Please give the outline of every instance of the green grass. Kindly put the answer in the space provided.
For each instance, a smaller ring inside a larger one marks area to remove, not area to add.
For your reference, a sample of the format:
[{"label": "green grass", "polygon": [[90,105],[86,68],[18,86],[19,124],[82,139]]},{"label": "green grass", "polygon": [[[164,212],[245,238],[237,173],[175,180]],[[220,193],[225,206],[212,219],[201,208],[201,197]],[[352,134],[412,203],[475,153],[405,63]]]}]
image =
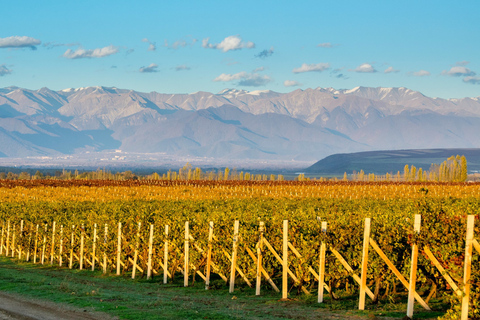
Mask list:
[{"label": "green grass", "polygon": [[[327,296],[324,304],[316,304],[316,292],[311,296],[291,294],[289,301],[280,301],[281,295],[264,287],[261,296],[255,296],[255,290],[245,286],[238,286],[233,294],[228,294],[228,287],[220,280],[213,280],[213,289],[206,291],[203,282],[199,281],[187,288],[183,287],[183,277],[179,274],[173,283],[162,284],[163,276],[148,280],[144,278],[132,280],[127,273],[125,276],[103,275],[100,271],[75,270],[15,261],[4,257],[0,257],[0,290],[38,299],[62,303],[81,308],[86,308],[108,313],[123,319],[307,319],[401,319],[405,314],[406,306],[405,301],[393,301],[377,305],[367,304],[367,311],[358,311],[358,296],[353,296],[334,301]],[[432,319],[443,314],[445,311],[427,312],[417,309],[415,315],[415,319]],[[436,309],[445,310],[445,305],[440,302],[433,302],[430,306]]]}]

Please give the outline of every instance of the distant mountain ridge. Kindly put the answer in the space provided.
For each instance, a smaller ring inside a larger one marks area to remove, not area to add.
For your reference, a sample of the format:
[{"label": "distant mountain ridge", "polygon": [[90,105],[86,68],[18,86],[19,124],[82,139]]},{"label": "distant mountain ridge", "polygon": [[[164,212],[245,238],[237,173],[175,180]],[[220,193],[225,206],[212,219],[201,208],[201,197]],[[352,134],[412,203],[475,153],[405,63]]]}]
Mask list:
[{"label": "distant mountain ridge", "polygon": [[69,154],[118,148],[128,152],[164,152],[170,154],[239,159],[271,159],[315,161],[333,153],[388,149],[447,148],[451,147],[480,148],[480,97],[457,99],[431,98],[407,88],[378,88],[360,87],[338,90],[332,88],[300,89],[287,93],[280,93],[267,90],[251,91],[226,89],[218,93],[200,92],[189,94],[163,94],[155,92],[146,93],[123,89],[104,87],[91,87],[54,91],[47,88],[32,90],[15,87],[0,88],[0,156],[17,157]]}]

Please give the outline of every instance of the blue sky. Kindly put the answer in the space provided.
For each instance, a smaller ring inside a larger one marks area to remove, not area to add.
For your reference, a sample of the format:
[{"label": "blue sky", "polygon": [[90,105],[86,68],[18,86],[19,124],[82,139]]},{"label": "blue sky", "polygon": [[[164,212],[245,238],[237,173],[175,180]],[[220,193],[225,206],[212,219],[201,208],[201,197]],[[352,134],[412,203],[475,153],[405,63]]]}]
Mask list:
[{"label": "blue sky", "polygon": [[358,86],[407,87],[433,97],[455,98],[480,96],[480,1],[454,1],[205,1],[25,1],[3,1],[0,23],[0,88],[13,85],[33,89],[44,87],[59,90],[72,87],[111,86],[147,92],[186,93],[201,91],[218,92],[225,88],[252,90],[271,90],[283,92],[316,87],[351,88]]}]

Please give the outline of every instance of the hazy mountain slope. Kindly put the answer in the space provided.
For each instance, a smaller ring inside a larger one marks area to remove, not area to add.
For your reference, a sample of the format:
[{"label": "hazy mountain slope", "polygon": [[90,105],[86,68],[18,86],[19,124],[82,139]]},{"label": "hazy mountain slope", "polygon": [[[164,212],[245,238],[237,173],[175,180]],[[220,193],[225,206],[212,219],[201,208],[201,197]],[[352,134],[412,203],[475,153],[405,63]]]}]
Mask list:
[{"label": "hazy mountain slope", "polygon": [[465,155],[468,165],[469,171],[476,171],[480,170],[480,149],[463,149],[453,148],[451,149],[431,149],[391,150],[373,151],[343,154],[337,154],[331,155],[317,162],[305,170],[305,172],[312,173],[335,174],[340,175],[346,172],[349,174],[353,172],[363,170],[367,173],[384,174],[388,172],[395,174],[399,170],[402,174],[405,164],[411,165],[428,170],[433,162],[439,164],[452,155]]},{"label": "hazy mountain slope", "polygon": [[0,126],[6,146],[0,146],[0,152],[8,156],[65,153],[69,154],[85,150],[96,151],[121,147],[124,151],[155,152],[225,158],[274,158],[308,160],[335,153],[366,150],[414,148],[479,147],[480,121],[480,98],[446,99],[431,98],[407,88],[373,88],[359,87],[352,89],[317,88],[280,93],[267,90],[250,92],[228,88],[217,94],[202,91],[189,94],[163,94],[155,92],[146,93],[123,89],[103,87],[91,87],[53,91],[46,88],[31,90],[14,87],[0,88]]}]

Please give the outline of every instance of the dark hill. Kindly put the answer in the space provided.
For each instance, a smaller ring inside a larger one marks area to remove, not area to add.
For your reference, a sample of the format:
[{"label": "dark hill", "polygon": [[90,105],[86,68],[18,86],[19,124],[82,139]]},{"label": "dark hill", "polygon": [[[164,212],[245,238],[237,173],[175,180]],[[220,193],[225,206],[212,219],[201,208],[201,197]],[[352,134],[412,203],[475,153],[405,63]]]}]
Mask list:
[{"label": "dark hill", "polygon": [[367,173],[384,174],[388,172],[395,173],[398,171],[403,172],[403,169],[406,164],[411,165],[428,170],[432,163],[440,163],[444,161],[449,157],[453,155],[464,155],[467,160],[469,173],[480,171],[480,149],[414,149],[410,150],[397,150],[375,151],[340,154],[335,154],[327,157],[317,162],[305,170],[306,173],[317,174],[335,174],[339,175],[345,172],[350,173],[357,171],[363,170]]}]

